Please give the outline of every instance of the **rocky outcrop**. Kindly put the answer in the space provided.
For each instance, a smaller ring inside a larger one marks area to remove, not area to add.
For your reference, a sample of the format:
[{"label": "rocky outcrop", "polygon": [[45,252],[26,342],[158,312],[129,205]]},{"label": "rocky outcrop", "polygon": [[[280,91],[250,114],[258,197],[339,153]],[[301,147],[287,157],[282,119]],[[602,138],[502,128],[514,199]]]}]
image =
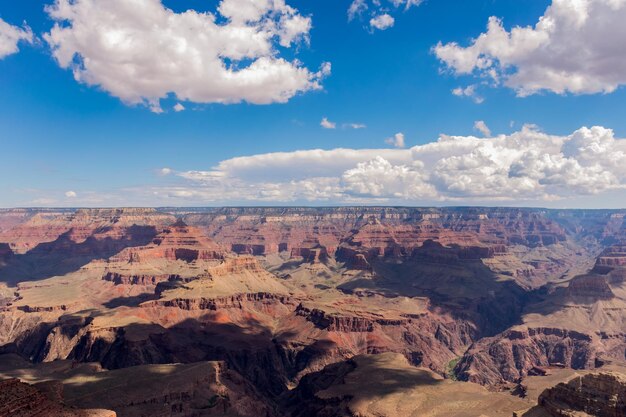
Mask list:
[{"label": "rocky outcrop", "polygon": [[313,264],[323,262],[328,259],[329,255],[327,248],[323,247],[299,247],[291,249],[291,258],[303,258],[303,262]]},{"label": "rocky outcrop", "polygon": [[146,286],[153,285],[157,285],[162,282],[178,280],[182,278],[177,274],[133,274],[133,275],[115,272],[107,272],[102,279],[106,281],[112,282],[116,285],[141,285]]},{"label": "rocky outcrop", "polygon": [[[99,371],[90,376],[86,387],[77,387],[70,385],[66,397],[70,403],[90,406],[102,404],[124,416],[173,416],[188,417],[222,415],[245,417],[276,417],[271,408],[248,381],[223,362],[198,362],[193,364],[145,365],[110,371]],[[102,396],[102,391],[106,391],[106,396]]]},{"label": "rocky outcrop", "polygon": [[571,297],[588,297],[597,300],[609,300],[615,297],[615,296],[609,285],[607,278],[601,275],[580,275],[571,280],[567,288],[567,294]]},{"label": "rocky outcrop", "polygon": [[183,261],[188,263],[192,263],[198,261],[205,261],[220,260],[224,258],[226,251],[222,247],[206,236],[197,228],[186,225],[180,218],[177,222],[165,228],[153,238],[151,243],[145,246],[129,248],[110,258],[110,262],[125,262],[139,264],[143,261],[149,261],[155,259],[161,259],[171,261]]},{"label": "rocky outcrop", "polygon": [[116,412],[107,410],[80,410],[64,406],[60,401],[54,401],[47,396],[35,386],[21,382],[17,379],[8,379],[10,380],[0,381],[0,417],[110,417],[116,417]]},{"label": "rocky outcrop", "polygon": [[578,332],[564,329],[552,328],[523,328],[510,329],[495,337],[482,339],[471,346],[456,366],[455,372],[459,379],[486,385],[496,385],[507,382],[515,382],[524,377],[535,367],[558,366],[580,369],[594,369],[598,358],[598,347],[595,343],[592,336]]},{"label": "rocky outcrop", "polygon": [[384,326],[397,326],[409,324],[411,319],[394,319],[379,317],[361,317],[338,314],[328,314],[322,310],[314,308],[308,308],[300,303],[296,309],[296,314],[305,318],[320,328],[328,331],[349,333],[352,332],[373,332],[375,325]]},{"label": "rocky outcrop", "polygon": [[161,300],[149,301],[143,305],[147,307],[153,306],[170,307],[175,307],[180,309],[189,311],[204,310],[210,310],[215,311],[223,309],[243,309],[248,303],[265,304],[271,304],[278,303],[286,305],[293,305],[294,303],[289,296],[268,293],[253,293],[249,294],[236,294],[231,296],[225,297],[206,298],[202,297],[198,298],[181,298],[166,300]]},{"label": "rocky outcrop", "polygon": [[622,374],[604,373],[594,373],[576,377],[568,382],[559,384],[544,391],[539,397],[538,404],[553,417],[574,417],[582,415],[608,417],[626,417],[626,378]]},{"label": "rocky outcrop", "polygon": [[615,244],[604,250],[597,260],[596,265],[597,270],[603,270],[612,269],[618,267],[626,267],[626,244]]},{"label": "rocky outcrop", "polygon": [[256,258],[248,256],[240,256],[238,257],[232,257],[227,259],[222,263],[207,270],[206,275],[209,278],[215,279],[245,272],[252,273],[266,274],[267,273],[260,265]]}]

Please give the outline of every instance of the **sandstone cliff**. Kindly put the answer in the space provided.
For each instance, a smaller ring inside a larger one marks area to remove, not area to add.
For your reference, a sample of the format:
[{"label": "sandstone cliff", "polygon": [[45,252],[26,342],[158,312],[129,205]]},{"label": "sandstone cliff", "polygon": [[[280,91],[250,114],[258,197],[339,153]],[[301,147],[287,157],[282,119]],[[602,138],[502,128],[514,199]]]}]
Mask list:
[{"label": "sandstone cliff", "polygon": [[552,417],[574,417],[582,415],[608,417],[620,417],[626,415],[626,375],[612,373],[595,373],[577,377],[566,383],[561,383],[554,387],[546,390],[540,395],[538,402]]}]

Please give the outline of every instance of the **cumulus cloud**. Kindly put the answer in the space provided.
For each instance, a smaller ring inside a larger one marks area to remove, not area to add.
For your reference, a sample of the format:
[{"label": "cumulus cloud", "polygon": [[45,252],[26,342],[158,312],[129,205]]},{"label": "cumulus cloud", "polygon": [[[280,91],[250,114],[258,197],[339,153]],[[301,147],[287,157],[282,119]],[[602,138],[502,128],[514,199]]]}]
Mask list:
[{"label": "cumulus cloud", "polygon": [[462,46],[455,42],[438,44],[432,49],[442,63],[458,75],[471,74],[488,81],[494,86],[503,85],[515,90],[518,96],[526,96],[545,91],[561,94],[567,93],[580,94],[609,93],[626,83],[626,43],[622,41],[626,36],[626,0],[554,0],[534,26],[516,27],[506,30],[502,21],[494,16],[489,19],[486,32],[482,33],[467,46]]},{"label": "cumulus cloud", "polygon": [[155,112],[160,112],[160,100],[172,95],[181,100],[199,103],[237,103],[243,101],[256,104],[278,103],[286,102],[296,94],[321,88],[320,80],[330,73],[330,64],[324,63],[318,71],[311,71],[298,60],[289,60],[281,56],[279,48],[289,48],[299,43],[307,42],[312,24],[310,17],[304,16],[281,0],[220,0],[216,13],[203,13],[190,10],[179,14],[165,7],[159,0],[57,0],[45,10],[56,23],[44,37],[51,47],[53,55],[61,67],[71,69],[77,82],[99,87],[129,104],[145,104]]},{"label": "cumulus cloud", "polygon": [[67,198],[75,198],[77,197],[77,193],[74,191],[68,191],[64,193]]},{"label": "cumulus cloud", "polygon": [[371,28],[381,30],[385,30],[393,26],[396,20],[390,15],[384,12],[384,14],[376,16],[370,19],[370,24]]},{"label": "cumulus cloud", "polygon": [[336,123],[330,121],[325,117],[321,119],[320,126],[326,129],[335,129],[336,127]]},{"label": "cumulus cloud", "polygon": [[485,122],[481,120],[474,122],[474,129],[479,132],[485,137],[490,137],[491,135],[491,131]]},{"label": "cumulus cloud", "polygon": [[437,141],[407,149],[358,149],[310,150],[255,155],[224,160],[211,170],[172,172],[183,182],[174,186],[156,188],[151,191],[161,197],[174,199],[178,198],[204,202],[249,201],[285,202],[302,201],[343,203],[386,202],[457,202],[470,204],[474,202],[495,202],[550,201],[626,189],[626,140],[615,138],[613,130],[602,127],[582,128],[566,136],[549,135],[528,124],[516,133],[486,138],[442,135]]},{"label": "cumulus cloud", "polygon": [[385,143],[386,143],[397,148],[404,148],[405,146],[405,137],[403,133],[396,133],[393,137],[385,139]]},{"label": "cumulus cloud", "polygon": [[415,161],[410,165],[394,165],[380,156],[365,162],[358,163],[356,167],[345,172],[342,177],[343,192],[349,195],[355,195],[367,197],[377,197],[405,199],[413,199],[436,198],[436,191],[432,185],[427,182],[427,176],[423,169],[424,165],[419,161]]},{"label": "cumulus cloud", "polygon": [[181,112],[185,110],[186,108],[181,103],[177,103],[177,104],[173,106],[174,111],[177,112]]},{"label": "cumulus cloud", "polygon": [[29,43],[33,43],[34,39],[33,33],[29,27],[25,25],[23,28],[11,25],[0,18],[0,60],[12,54],[19,52],[18,44],[22,41]]}]

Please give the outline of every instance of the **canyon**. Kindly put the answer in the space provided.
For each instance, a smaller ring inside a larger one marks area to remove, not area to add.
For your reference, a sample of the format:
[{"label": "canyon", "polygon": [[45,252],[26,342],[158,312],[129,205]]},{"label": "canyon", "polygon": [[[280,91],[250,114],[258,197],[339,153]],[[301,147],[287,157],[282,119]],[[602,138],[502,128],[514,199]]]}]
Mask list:
[{"label": "canyon", "polygon": [[[624,385],[626,369],[626,210],[555,210],[524,208],[286,207],[234,208],[0,209],[0,377],[6,404],[34,404],[14,415],[37,416],[42,408],[58,407],[58,415],[111,416],[409,416],[567,416],[586,411],[589,415],[626,416],[623,398],[608,403]],[[0,416],[9,415],[0,401]]]}]

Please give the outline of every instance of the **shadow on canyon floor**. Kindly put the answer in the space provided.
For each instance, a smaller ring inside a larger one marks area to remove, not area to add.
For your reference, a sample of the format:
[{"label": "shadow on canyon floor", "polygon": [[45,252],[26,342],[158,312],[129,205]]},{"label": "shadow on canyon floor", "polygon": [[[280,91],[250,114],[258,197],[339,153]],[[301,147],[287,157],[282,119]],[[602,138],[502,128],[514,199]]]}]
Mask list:
[{"label": "shadow on canyon floor", "polygon": [[138,295],[123,297],[125,296],[115,298],[110,300],[102,305],[108,309],[114,309],[118,307],[138,307],[141,303],[149,301],[157,300],[158,296],[153,293],[143,293]]},{"label": "shadow on canyon floor", "polygon": [[150,243],[156,234],[156,228],[152,226],[138,226],[134,225],[127,229],[123,238],[117,239],[106,237],[101,239],[91,236],[79,244],[71,239],[71,230],[63,234],[52,242],[41,243],[31,250],[23,254],[10,255],[4,265],[0,267],[0,282],[4,282],[11,286],[23,281],[38,281],[57,276],[61,276],[78,270],[92,261],[98,259],[106,259],[118,253],[127,247],[142,246]]},{"label": "shadow on canyon floor", "polygon": [[386,296],[427,297],[430,301],[432,308],[452,315],[455,319],[468,320],[476,324],[479,329],[480,336],[492,336],[521,321],[521,314],[530,293],[521,287],[514,280],[502,280],[479,260],[467,260],[455,258],[453,248],[441,248],[444,258],[439,260],[421,256],[412,256],[401,263],[384,260],[373,262],[372,267],[375,275],[372,279],[360,278],[338,286],[338,290],[353,292],[361,290],[373,290]]},{"label": "shadow on canyon floor", "polygon": [[[301,349],[292,349],[288,340],[297,334],[291,331],[275,334],[271,328],[253,318],[246,318],[246,326],[216,322],[214,316],[208,315],[195,319],[187,319],[171,327],[167,328],[151,323],[134,323],[119,327],[104,328],[102,315],[97,314],[101,322],[96,330],[88,327],[94,318],[75,315],[64,316],[56,323],[44,323],[14,344],[0,349],[4,353],[17,353],[26,358],[33,358],[35,362],[44,360],[50,350],[66,351],[64,358],[79,363],[97,362],[107,369],[112,370],[147,364],[193,363],[204,361],[225,361],[229,367],[249,380],[268,398],[275,398],[287,390],[291,380],[315,358],[333,351],[337,347],[333,342],[324,340],[317,341]],[[54,335],[65,335],[61,339]],[[73,346],[63,346],[70,342]],[[87,331],[80,332],[81,327]]]}]

